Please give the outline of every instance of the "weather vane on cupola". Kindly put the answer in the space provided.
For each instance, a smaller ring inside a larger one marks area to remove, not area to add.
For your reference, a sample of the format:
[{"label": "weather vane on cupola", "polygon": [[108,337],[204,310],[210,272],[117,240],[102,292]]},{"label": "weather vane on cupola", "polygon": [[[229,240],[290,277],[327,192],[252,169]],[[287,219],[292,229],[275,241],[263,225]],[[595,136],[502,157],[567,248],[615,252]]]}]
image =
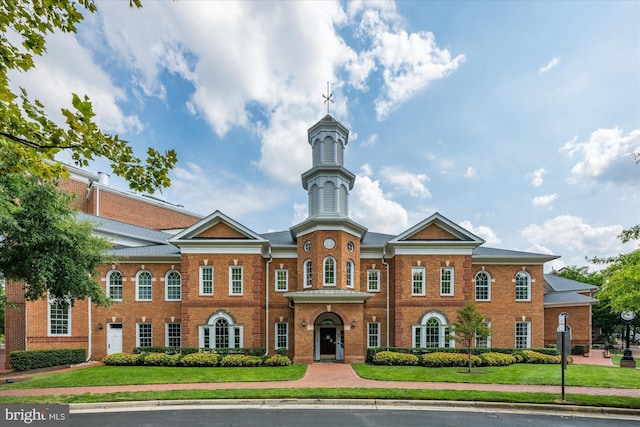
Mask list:
[{"label": "weather vane on cupola", "polygon": [[330,92],[330,84],[331,83],[327,82],[327,93],[326,97],[323,93],[324,102],[327,106],[327,115],[329,115],[329,109],[330,103],[334,103],[334,101],[332,98],[332,92]]}]

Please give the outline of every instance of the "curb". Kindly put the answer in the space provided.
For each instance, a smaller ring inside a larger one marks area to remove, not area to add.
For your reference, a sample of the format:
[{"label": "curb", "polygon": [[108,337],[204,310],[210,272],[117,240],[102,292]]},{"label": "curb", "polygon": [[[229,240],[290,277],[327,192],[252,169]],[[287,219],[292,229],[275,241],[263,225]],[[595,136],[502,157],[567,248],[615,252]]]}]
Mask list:
[{"label": "curb", "polygon": [[87,413],[104,411],[119,412],[133,411],[142,409],[153,410],[186,409],[190,406],[194,409],[213,408],[277,408],[284,409],[326,407],[360,409],[399,410],[462,409],[471,410],[509,412],[559,413],[587,416],[602,416],[630,417],[640,419],[640,410],[633,409],[555,404],[534,404],[468,401],[387,400],[375,399],[223,399],[215,400],[161,400],[70,404],[70,413]]}]

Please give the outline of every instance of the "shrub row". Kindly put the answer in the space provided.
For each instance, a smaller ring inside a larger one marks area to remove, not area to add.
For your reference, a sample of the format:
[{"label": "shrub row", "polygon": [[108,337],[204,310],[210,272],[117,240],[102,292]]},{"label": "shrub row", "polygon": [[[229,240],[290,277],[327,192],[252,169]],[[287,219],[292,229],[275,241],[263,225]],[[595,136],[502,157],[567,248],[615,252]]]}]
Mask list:
[{"label": "shrub row", "polygon": [[214,367],[218,366],[229,367],[285,366],[291,365],[290,359],[286,356],[277,354],[272,356],[255,356],[243,354],[196,353],[180,354],[154,353],[150,353],[129,354],[127,353],[116,353],[105,357],[101,360],[105,365],[118,366],[138,366],[142,365],[149,366],[206,367]]},{"label": "shrub row", "polygon": [[175,347],[154,346],[150,347],[134,347],[133,354],[159,353],[164,353],[169,355],[180,354],[185,355],[197,353],[213,353],[226,355],[227,354],[241,354],[253,356],[261,356],[265,354],[266,350],[265,348],[256,347],[244,348],[218,348],[214,349],[210,348],[184,347]]},{"label": "shrub row", "polygon": [[[420,357],[414,354],[389,351],[377,352],[373,357],[372,362],[379,365],[388,365],[401,366],[420,365],[428,367],[443,367],[468,366],[469,362],[469,355],[456,352],[433,352],[422,354]],[[522,350],[514,355],[496,352],[481,353],[478,355],[471,355],[471,365],[476,367],[479,366],[507,366],[516,363],[560,363],[560,356],[553,356],[530,350]]]},{"label": "shrub row", "polygon": [[[367,361],[372,362],[375,355],[380,352],[390,351],[395,353],[412,354],[420,357],[425,354],[430,353],[457,353],[468,354],[468,348],[454,348],[448,347],[444,348],[440,347],[436,348],[418,348],[396,347],[383,347],[381,348],[369,348],[367,351]],[[514,355],[523,349],[503,348],[484,348],[478,347],[476,348],[471,348],[472,355],[478,356],[484,353],[501,353],[510,355]],[[559,354],[556,348],[536,348],[531,350],[544,354],[555,356]]]},{"label": "shrub row", "polygon": [[36,369],[49,367],[82,363],[86,361],[86,349],[58,349],[56,350],[42,350],[14,351],[9,353],[9,361],[12,367],[16,371],[24,371],[32,369]]}]

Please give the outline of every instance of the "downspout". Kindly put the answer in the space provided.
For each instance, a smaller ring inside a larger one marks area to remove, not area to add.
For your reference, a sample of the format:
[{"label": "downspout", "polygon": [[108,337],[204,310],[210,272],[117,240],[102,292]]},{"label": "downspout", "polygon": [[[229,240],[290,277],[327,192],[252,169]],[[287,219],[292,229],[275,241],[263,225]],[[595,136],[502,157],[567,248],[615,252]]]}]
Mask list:
[{"label": "downspout", "polygon": [[381,260],[382,264],[386,266],[386,321],[386,347],[389,347],[390,343],[390,339],[389,330],[390,326],[389,311],[390,306],[389,283],[389,263],[385,262],[386,250],[386,245],[383,248],[383,256]]},{"label": "downspout", "polygon": [[91,301],[91,297],[88,297],[88,345],[86,362],[87,362],[91,359],[92,353],[92,318]]},{"label": "downspout", "polygon": [[265,302],[265,356],[268,355],[269,339],[269,289],[270,265],[273,261],[272,252],[272,248],[273,247],[269,246],[269,260],[266,265],[266,279],[265,284],[266,282],[265,297],[266,297]]}]

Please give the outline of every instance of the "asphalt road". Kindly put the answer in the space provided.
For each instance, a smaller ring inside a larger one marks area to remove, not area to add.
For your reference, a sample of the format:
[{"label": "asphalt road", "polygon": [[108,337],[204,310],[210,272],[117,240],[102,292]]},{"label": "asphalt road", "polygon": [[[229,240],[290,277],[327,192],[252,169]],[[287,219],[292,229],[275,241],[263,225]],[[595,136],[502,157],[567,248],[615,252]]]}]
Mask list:
[{"label": "asphalt road", "polygon": [[70,425],[80,427],[135,427],[190,426],[239,426],[246,427],[261,426],[280,427],[284,426],[297,427],[343,427],[365,427],[383,426],[387,427],[414,426],[464,426],[483,427],[520,426],[569,427],[583,427],[613,425],[617,427],[638,426],[640,419],[607,416],[587,417],[570,413],[562,414],[545,414],[498,412],[452,409],[448,410],[432,409],[344,409],[324,408],[320,409],[262,408],[227,408],[217,407],[207,409],[147,410],[127,412],[77,413],[71,415]]}]

